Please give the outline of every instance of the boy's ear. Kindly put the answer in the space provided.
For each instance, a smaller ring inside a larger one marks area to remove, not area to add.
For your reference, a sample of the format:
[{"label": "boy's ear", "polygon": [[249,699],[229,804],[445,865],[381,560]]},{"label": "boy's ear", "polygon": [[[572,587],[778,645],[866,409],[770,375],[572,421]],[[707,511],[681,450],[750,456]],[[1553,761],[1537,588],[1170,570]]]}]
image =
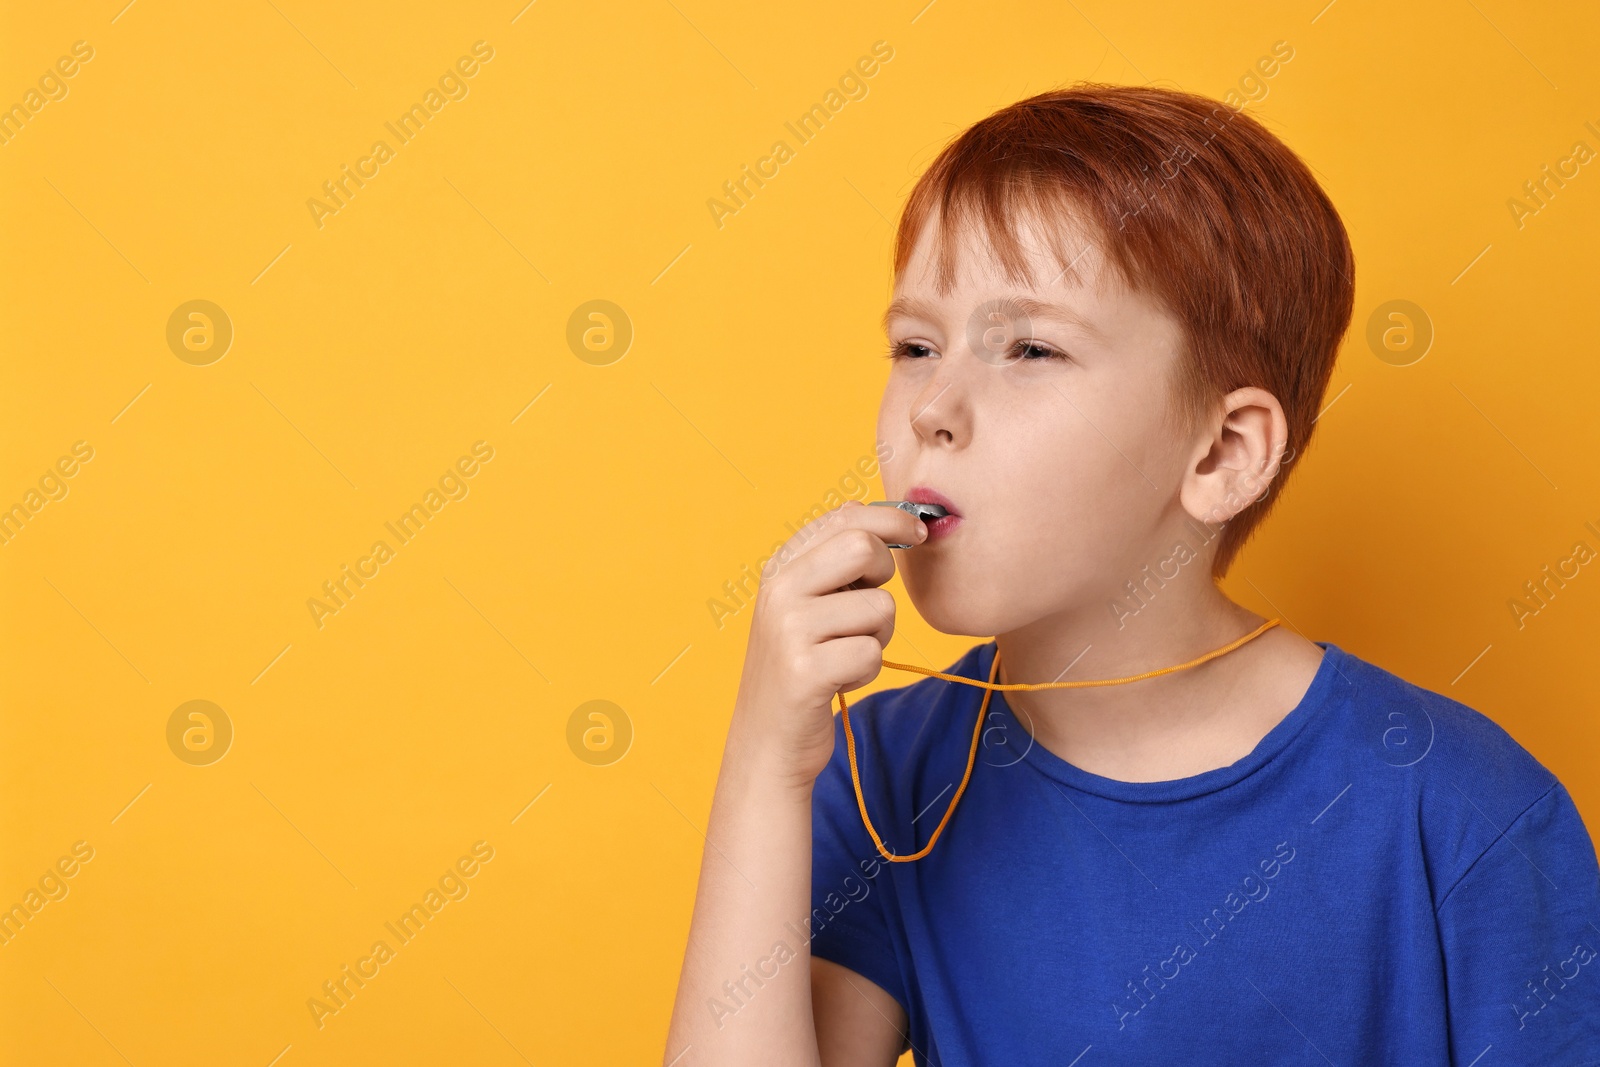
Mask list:
[{"label": "boy's ear", "polygon": [[1225,395],[1215,409],[1216,415],[1201,428],[1180,492],[1181,504],[1192,517],[1214,526],[1228,521],[1266,493],[1279,470],[1287,445],[1287,420],[1276,397],[1259,387],[1245,387]]}]

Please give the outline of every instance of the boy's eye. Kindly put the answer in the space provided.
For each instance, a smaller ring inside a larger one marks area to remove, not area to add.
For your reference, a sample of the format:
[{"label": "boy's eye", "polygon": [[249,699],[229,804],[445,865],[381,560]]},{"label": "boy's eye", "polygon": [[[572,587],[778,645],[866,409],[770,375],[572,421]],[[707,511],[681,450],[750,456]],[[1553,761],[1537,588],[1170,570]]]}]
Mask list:
[{"label": "boy's eye", "polygon": [[1013,346],[1013,350],[1021,353],[1024,360],[1059,359],[1066,359],[1065,355],[1048,346],[1032,340],[1020,339]]},{"label": "boy's eye", "polygon": [[[1068,356],[1043,343],[1027,339],[1020,339],[1012,343],[1010,352],[1025,361],[1068,360]],[[901,342],[891,345],[886,355],[891,360],[925,358],[931,350],[926,346],[910,342]]]},{"label": "boy's eye", "polygon": [[887,356],[890,360],[897,360],[903,358],[910,358],[915,359],[924,358],[926,353],[930,351],[927,346],[906,342],[900,342],[890,346]]}]

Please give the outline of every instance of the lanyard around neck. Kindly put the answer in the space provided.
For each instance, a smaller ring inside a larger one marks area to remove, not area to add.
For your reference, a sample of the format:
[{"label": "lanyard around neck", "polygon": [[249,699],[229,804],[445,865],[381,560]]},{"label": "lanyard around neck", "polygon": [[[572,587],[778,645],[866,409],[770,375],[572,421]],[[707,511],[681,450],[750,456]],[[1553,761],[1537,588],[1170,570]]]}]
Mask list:
[{"label": "lanyard around neck", "polygon": [[862,820],[880,854],[889,862],[912,862],[927,855],[948,823],[970,780],[991,696],[994,691],[1027,691],[1125,684],[1193,667],[1234,650],[1281,622],[1274,617],[1251,633],[1188,662],[1116,679],[1042,683],[1016,683],[996,684],[1001,654],[997,644],[987,682],[906,664],[883,661],[883,667],[913,672],[948,681],[977,686],[985,689],[971,741],[965,773],[943,817],[924,847],[916,853],[902,856],[892,853],[884,844],[868,816],[859,775],[855,742],[850,722],[849,709],[842,692],[838,693],[853,786]]}]

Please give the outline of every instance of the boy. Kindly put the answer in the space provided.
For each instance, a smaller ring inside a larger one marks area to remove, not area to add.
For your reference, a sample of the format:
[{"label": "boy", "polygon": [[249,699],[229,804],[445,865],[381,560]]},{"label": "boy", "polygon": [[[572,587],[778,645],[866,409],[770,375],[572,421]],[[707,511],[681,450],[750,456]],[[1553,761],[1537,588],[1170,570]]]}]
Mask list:
[{"label": "boy", "polygon": [[[951,514],[927,525],[901,509],[847,504],[804,527],[766,569],[710,819],[699,889],[665,1063],[888,1066],[909,1047],[918,1065],[1077,1064],[1600,1065],[1600,869],[1586,828],[1562,783],[1484,715],[1234,605],[1215,585],[1283,486],[1289,462],[1306,448],[1353,305],[1353,259],[1342,222],[1304,163],[1252,118],[1192,95],[1156,88],[1084,85],[1027,99],[976,124],[948,147],[914,188],[899,227],[888,329],[891,361],[878,422],[886,496],[944,505]],[[997,635],[965,653],[946,674],[1002,684],[1118,679],[1183,666],[1122,684],[1001,691],[931,677],[850,705],[851,739],[831,702],[877,677],[896,611],[884,584],[897,566],[916,609],[940,632]]]}]

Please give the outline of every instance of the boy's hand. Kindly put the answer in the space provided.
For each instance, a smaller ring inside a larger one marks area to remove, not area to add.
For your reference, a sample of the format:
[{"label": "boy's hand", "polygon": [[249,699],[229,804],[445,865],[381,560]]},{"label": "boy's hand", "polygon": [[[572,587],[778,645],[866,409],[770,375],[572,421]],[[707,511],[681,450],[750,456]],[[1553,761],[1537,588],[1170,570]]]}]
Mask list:
[{"label": "boy's hand", "polygon": [[926,526],[916,516],[898,508],[868,506],[850,501],[804,526],[772,560],[759,588],[730,736],[730,749],[736,742],[767,771],[807,789],[828,762],[834,748],[833,695],[864,686],[881,672],[883,650],[894,632],[895,600],[882,586],[896,571],[889,543],[917,545],[927,538]]}]

